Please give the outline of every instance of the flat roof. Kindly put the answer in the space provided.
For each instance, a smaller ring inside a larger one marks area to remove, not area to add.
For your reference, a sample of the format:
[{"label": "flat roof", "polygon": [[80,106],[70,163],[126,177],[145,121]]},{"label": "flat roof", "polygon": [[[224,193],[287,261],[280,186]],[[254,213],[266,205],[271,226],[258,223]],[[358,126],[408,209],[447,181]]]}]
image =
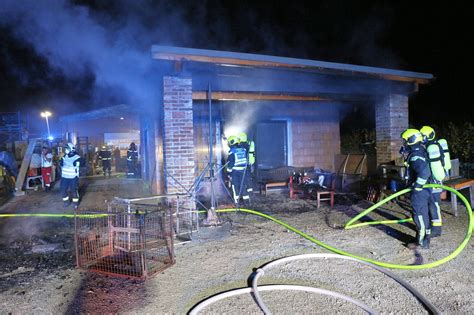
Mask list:
[{"label": "flat roof", "polygon": [[366,66],[338,63],[313,60],[284,57],[266,55],[221,51],[169,46],[153,45],[151,50],[153,59],[176,61],[191,61],[234,66],[271,67],[294,69],[305,69],[323,73],[330,72],[334,74],[347,75],[364,75],[388,80],[420,83],[425,84],[434,79],[433,74]]}]

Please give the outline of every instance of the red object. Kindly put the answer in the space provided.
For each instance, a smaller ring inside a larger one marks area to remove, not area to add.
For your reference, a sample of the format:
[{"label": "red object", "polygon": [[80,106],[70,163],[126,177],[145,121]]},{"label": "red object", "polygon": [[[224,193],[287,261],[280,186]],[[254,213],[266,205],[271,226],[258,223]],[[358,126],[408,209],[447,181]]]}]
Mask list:
[{"label": "red object", "polygon": [[52,171],[52,167],[42,167],[41,169],[41,173],[43,180],[44,186],[48,187],[49,186],[50,186],[52,179],[52,175],[51,177]]},{"label": "red object", "polygon": [[28,177],[31,177],[38,176],[38,168],[29,168],[27,174]]},{"label": "red object", "polygon": [[299,183],[294,182],[294,176],[290,176],[289,180],[290,196],[291,199],[295,199],[298,195],[302,195],[303,199],[305,196],[305,192],[303,188],[302,190],[302,187],[297,184]]}]

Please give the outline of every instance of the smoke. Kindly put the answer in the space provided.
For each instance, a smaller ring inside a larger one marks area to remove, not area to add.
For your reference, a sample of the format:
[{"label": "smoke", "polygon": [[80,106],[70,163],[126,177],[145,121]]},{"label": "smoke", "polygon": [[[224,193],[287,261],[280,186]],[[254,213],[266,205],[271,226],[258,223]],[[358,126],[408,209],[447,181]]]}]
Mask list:
[{"label": "smoke", "polygon": [[255,123],[259,116],[258,107],[254,103],[250,102],[241,101],[225,105],[226,109],[224,120],[225,120],[224,129],[224,134],[227,138],[232,135],[236,135],[240,132],[250,133],[252,127]]},{"label": "smoke", "polygon": [[[129,15],[120,15],[123,20],[119,23],[115,17],[108,16],[102,13],[94,12],[86,6],[76,5],[66,0],[46,0],[42,1],[28,0],[23,1],[5,0],[0,7],[1,24],[11,29],[15,37],[22,41],[29,43],[34,49],[36,53],[45,59],[50,67],[47,71],[59,71],[66,81],[75,82],[87,81],[90,85],[82,88],[90,88],[93,102],[98,103],[113,101],[133,105],[149,105],[154,103],[157,88],[153,79],[153,60],[149,51],[152,41],[145,30],[144,25],[140,24],[133,5]],[[27,79],[22,75],[22,82],[28,83]],[[103,105],[116,105],[108,103]]]}]

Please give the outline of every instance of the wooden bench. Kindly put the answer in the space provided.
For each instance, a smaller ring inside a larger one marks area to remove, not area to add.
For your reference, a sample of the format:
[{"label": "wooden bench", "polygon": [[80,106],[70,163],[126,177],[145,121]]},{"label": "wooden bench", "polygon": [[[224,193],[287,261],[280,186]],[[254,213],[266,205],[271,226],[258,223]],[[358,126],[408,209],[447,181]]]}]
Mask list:
[{"label": "wooden bench", "polygon": [[[467,188],[469,189],[470,202],[471,206],[474,205],[474,179],[459,178],[453,179],[447,181],[442,184],[457,190],[458,191]],[[455,193],[451,193],[451,200],[452,206],[454,210],[454,215],[458,217],[457,200],[457,196]]]},{"label": "wooden bench", "polygon": [[266,170],[259,170],[258,181],[260,185],[260,194],[267,195],[271,191],[278,191],[282,189],[288,189],[288,182],[290,175],[294,172],[294,167],[288,166],[285,166]]},{"label": "wooden bench", "polygon": [[289,186],[288,185],[286,181],[281,181],[283,182],[277,182],[265,183],[262,191],[264,195],[267,195],[270,191],[275,190],[285,189]]}]

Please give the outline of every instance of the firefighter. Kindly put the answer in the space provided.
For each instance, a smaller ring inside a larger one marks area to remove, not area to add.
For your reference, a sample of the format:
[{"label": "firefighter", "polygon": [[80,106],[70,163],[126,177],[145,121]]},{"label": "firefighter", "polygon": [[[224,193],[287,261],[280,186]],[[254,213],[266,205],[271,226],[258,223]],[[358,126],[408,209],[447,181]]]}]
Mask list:
[{"label": "firefighter", "polygon": [[61,171],[61,175],[60,190],[62,195],[62,199],[65,207],[69,206],[71,202],[68,191],[71,190],[72,200],[75,209],[77,209],[79,202],[79,194],[78,190],[79,186],[79,169],[81,165],[85,165],[85,159],[79,156],[76,151],[74,146],[72,143],[68,143],[64,150],[64,156],[60,160]]},{"label": "firefighter", "polygon": [[408,129],[401,133],[404,149],[408,152],[407,163],[408,165],[409,183],[412,189],[410,198],[413,209],[413,217],[417,230],[415,243],[407,244],[411,248],[415,248],[419,246],[425,249],[429,248],[431,229],[430,231],[429,205],[429,201],[431,197],[431,189],[422,187],[430,180],[431,173],[428,162],[426,152],[422,144],[422,134],[417,129]]},{"label": "firefighter", "polygon": [[[429,158],[429,163],[432,174],[433,181],[438,184],[442,184],[442,180],[445,178],[444,157],[443,149],[441,146],[435,139],[435,133],[434,129],[428,126],[423,126],[420,130],[423,137],[423,143],[427,151],[427,155]],[[433,188],[429,204],[429,209],[431,220],[431,237],[436,237],[441,235],[442,227],[441,208],[440,210],[442,188]],[[439,173],[439,177],[435,175]]]},{"label": "firefighter", "polygon": [[129,147],[127,151],[127,177],[137,177],[137,170],[138,152],[136,146],[134,142],[132,142]]},{"label": "firefighter", "polygon": [[245,174],[247,166],[247,154],[245,148],[239,146],[239,140],[237,136],[231,136],[227,139],[229,148],[230,148],[227,165],[227,173],[231,178],[231,187],[233,195],[234,202],[237,207],[241,196],[246,204],[250,204],[250,198],[247,191],[246,186]]},{"label": "firefighter", "polygon": [[245,177],[246,181],[247,191],[249,194],[253,192],[253,180],[252,176],[253,172],[253,167],[255,160],[255,146],[253,141],[249,141],[246,133],[242,132],[241,132],[236,136],[238,137],[239,145],[240,146],[245,149],[247,153],[246,158],[247,156],[247,165]]},{"label": "firefighter", "polygon": [[108,148],[107,146],[103,145],[98,153],[98,157],[102,164],[103,174],[105,178],[107,174],[108,174],[110,178],[111,174],[111,167],[112,153]]},{"label": "firefighter", "polygon": [[42,149],[41,162],[41,173],[43,180],[45,191],[49,191],[51,188],[52,177],[53,167],[53,156],[51,152],[50,153],[47,147],[43,147]]},{"label": "firefighter", "polygon": [[252,140],[248,140],[247,134],[241,131],[238,135],[240,143],[240,145],[244,147],[247,151],[248,157],[248,161],[250,166],[251,172],[252,173],[254,172],[255,156],[255,142]]}]

